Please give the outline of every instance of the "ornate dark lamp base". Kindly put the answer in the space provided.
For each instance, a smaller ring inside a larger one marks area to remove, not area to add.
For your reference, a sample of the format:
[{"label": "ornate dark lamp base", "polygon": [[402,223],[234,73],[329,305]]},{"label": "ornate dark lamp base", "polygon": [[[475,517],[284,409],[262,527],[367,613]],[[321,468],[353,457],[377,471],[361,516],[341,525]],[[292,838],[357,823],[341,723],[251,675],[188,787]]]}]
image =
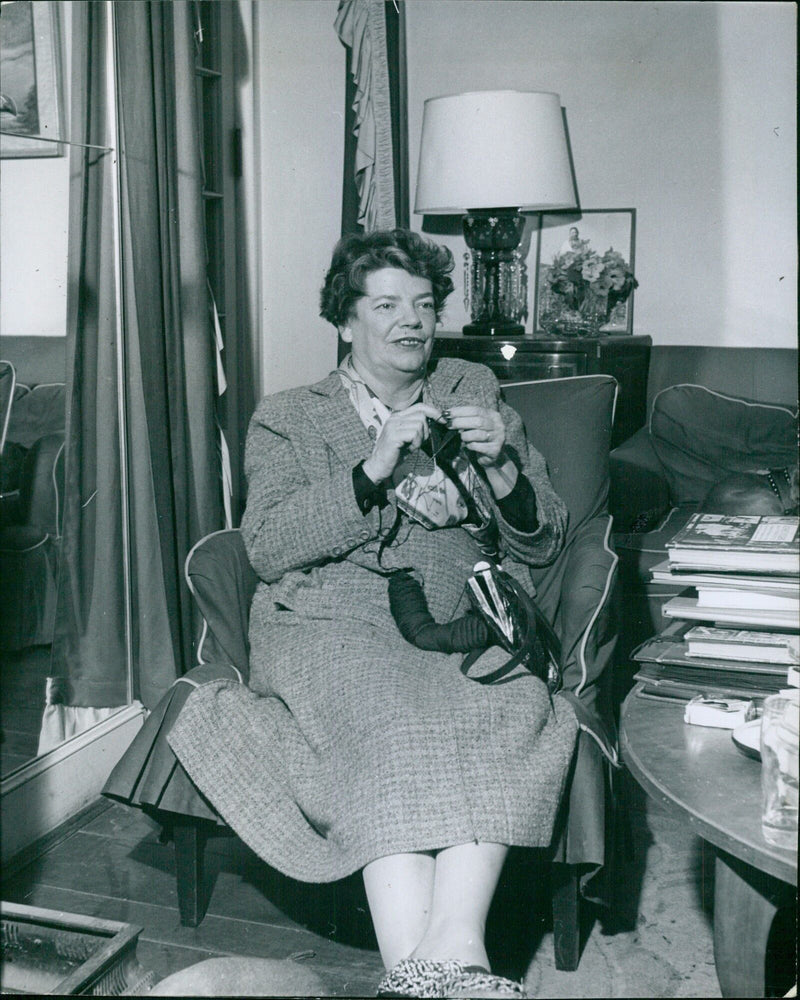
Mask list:
[{"label": "ornate dark lamp base", "polygon": [[525,266],[518,249],[526,221],[516,208],[489,209],[470,210],[463,220],[465,240],[471,252],[471,261],[465,272],[465,303],[470,311],[472,322],[464,326],[463,334],[502,337],[523,336],[525,331],[520,319],[525,314],[526,302]]}]

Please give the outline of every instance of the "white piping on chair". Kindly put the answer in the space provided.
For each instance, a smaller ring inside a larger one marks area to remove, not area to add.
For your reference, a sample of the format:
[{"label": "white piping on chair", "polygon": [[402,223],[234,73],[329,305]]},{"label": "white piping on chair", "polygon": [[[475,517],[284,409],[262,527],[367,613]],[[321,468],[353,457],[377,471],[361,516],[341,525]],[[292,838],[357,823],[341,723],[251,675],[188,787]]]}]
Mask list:
[{"label": "white piping on chair", "polygon": [[3,361],[3,363],[8,365],[11,373],[11,388],[8,405],[3,420],[3,424],[0,430],[0,454],[4,449],[12,409],[15,401],[16,379],[16,371],[14,366],[11,362]]},{"label": "white piping on chair", "polygon": [[46,543],[51,537],[49,533],[45,532],[43,538],[34,544],[22,549],[15,549],[1,548],[0,551],[9,554],[24,554],[33,551]]},{"label": "white piping on chair", "polygon": [[[207,534],[197,541],[191,548],[187,554],[184,564],[184,577],[187,585],[192,595],[196,598],[196,591],[189,575],[188,569],[191,558],[196,548],[202,544],[209,538],[219,534],[226,533],[238,529],[224,528]],[[208,632],[208,624],[207,619],[203,615],[203,623],[200,640],[198,644],[197,657],[199,667],[207,664],[202,655],[203,648]],[[229,662],[228,666],[236,673],[240,683],[244,684],[244,680],[241,673],[235,665]],[[187,683],[195,683],[188,680]]]},{"label": "white piping on chair", "polygon": [[501,389],[509,386],[532,385],[538,385],[544,383],[561,383],[578,379],[611,379],[617,381],[612,374],[602,373],[596,373],[549,378],[547,379],[523,379],[513,382],[504,380],[501,384]]},{"label": "white piping on chair", "polygon": [[176,679],[175,684],[184,683],[190,686],[190,687],[197,688],[201,686],[199,683],[187,677],[183,676]]},{"label": "white piping on chair", "polygon": [[60,447],[57,452],[51,471],[51,475],[55,500],[55,538],[60,541],[61,535],[61,503],[56,472],[59,460],[65,448],[65,442],[62,442]]},{"label": "white piping on chair", "polygon": [[49,388],[57,387],[61,387],[65,388],[65,382],[59,381],[54,382],[47,382],[39,383],[33,386],[29,391],[33,392],[37,392],[37,390],[41,390]]},{"label": "white piping on chair", "polygon": [[[574,691],[575,695],[579,696],[586,683],[588,673],[586,659],[586,645],[592,629],[611,592],[611,584],[619,558],[609,546],[608,542],[613,526],[613,516],[609,514],[607,526],[603,542],[604,547],[612,558],[603,592],[590,621],[584,632],[579,649],[579,660],[582,672],[582,681]],[[594,740],[603,754],[615,768],[619,766],[619,755],[616,747],[612,745],[607,746],[601,738],[589,727],[579,722],[579,728]]]},{"label": "white piping on chair", "polygon": [[205,665],[206,662],[203,657],[202,654],[203,647],[208,633],[208,625],[207,620],[203,616],[201,635],[198,645],[197,656],[197,662],[200,666]]},{"label": "white piping on chair", "polygon": [[540,379],[526,379],[513,382],[508,381],[504,381],[500,383],[501,390],[507,387],[512,387],[532,385],[539,385],[543,383],[560,383],[577,380],[582,380],[597,379],[618,381],[613,375],[602,373],[597,373],[566,376],[558,378]]},{"label": "white piping on chair", "polygon": [[615,767],[619,767],[619,755],[615,746],[607,746],[591,728],[579,722],[579,729],[584,732],[594,740],[603,754],[610,762]]},{"label": "white piping on chair", "polygon": [[588,673],[586,659],[586,647],[589,635],[610,594],[612,580],[619,558],[608,544],[613,524],[613,516],[609,514],[606,530],[603,541],[604,548],[611,557],[612,561],[608,571],[602,595],[587,627],[584,631],[579,650],[579,659],[581,664],[582,676],[581,682],[576,688],[574,693],[579,696],[586,684]]},{"label": "white piping on chair", "polygon": [[594,373],[594,374],[567,376],[563,378],[521,380],[516,382],[505,382],[501,383],[501,390],[505,388],[534,385],[551,382],[566,382],[580,380],[584,381],[593,379],[610,380],[615,382],[615,387],[614,396],[612,404],[611,423],[611,428],[613,428],[619,394],[619,382],[614,376],[606,373]]}]

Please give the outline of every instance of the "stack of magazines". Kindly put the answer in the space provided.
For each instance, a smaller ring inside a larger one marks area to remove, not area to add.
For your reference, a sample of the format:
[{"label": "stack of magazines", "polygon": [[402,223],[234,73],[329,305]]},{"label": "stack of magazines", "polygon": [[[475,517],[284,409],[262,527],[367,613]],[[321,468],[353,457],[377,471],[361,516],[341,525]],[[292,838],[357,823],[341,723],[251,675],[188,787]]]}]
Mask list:
[{"label": "stack of magazines", "polygon": [[798,517],[757,515],[718,515],[696,513],[667,545],[668,559],[652,568],[653,582],[685,587],[686,591],[664,603],[663,614],[672,621],[663,631],[642,645],[633,655],[639,666],[636,676],[648,693],[687,699],[699,694],[756,697],[786,688],[787,670],[800,664],[800,525]]}]

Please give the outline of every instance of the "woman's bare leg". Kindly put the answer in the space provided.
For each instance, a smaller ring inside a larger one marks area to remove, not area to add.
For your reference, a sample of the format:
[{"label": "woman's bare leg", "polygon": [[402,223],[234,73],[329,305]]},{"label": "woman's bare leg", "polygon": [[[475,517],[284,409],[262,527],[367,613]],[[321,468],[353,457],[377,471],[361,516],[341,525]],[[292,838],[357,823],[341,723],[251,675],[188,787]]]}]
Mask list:
[{"label": "woman's bare leg", "polygon": [[469,843],[444,849],[436,854],[430,918],[422,936],[409,957],[442,960],[452,959],[489,968],[484,940],[486,920],[508,849],[505,845],[490,843]]},{"label": "woman's bare leg", "polygon": [[504,844],[470,842],[441,850],[434,856],[429,853],[398,854],[377,859],[364,867],[363,874],[371,915],[384,965],[389,969],[406,957],[442,960],[454,960],[489,968],[484,941],[486,919],[508,849]]},{"label": "woman's bare leg", "polygon": [[429,921],[434,887],[435,860],[432,853],[405,853],[378,858],[364,867],[363,876],[370,911],[382,959],[386,968],[390,969],[400,961],[408,957],[423,937]]}]

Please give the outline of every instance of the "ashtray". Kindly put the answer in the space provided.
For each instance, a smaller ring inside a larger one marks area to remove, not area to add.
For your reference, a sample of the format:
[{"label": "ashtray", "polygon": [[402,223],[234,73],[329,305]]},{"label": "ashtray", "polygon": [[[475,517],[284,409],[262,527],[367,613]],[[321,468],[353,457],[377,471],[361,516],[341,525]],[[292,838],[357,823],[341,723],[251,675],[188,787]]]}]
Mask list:
[{"label": "ashtray", "polygon": [[760,747],[761,725],[761,717],[744,723],[732,730],[731,737],[738,750],[747,756],[760,761],[761,757]]}]

